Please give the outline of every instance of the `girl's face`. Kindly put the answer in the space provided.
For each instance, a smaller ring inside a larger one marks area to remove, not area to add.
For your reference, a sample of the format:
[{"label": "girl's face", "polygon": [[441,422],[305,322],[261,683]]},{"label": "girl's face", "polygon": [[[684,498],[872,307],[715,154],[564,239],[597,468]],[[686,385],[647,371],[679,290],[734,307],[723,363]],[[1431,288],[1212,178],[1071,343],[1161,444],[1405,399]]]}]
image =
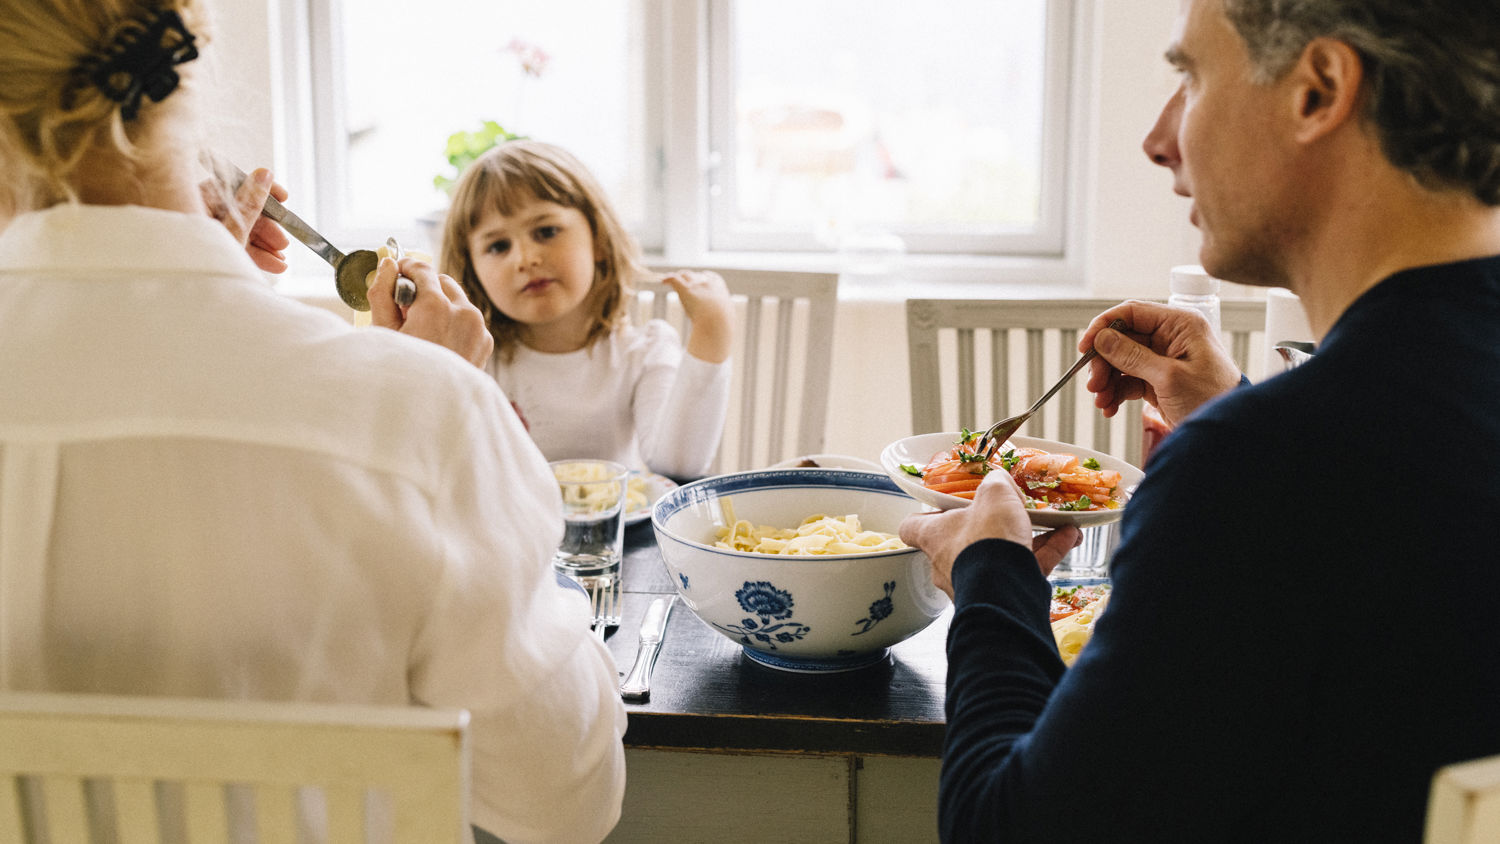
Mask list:
[{"label": "girl's face", "polygon": [[516,203],[508,216],[494,208],[482,215],[469,237],[468,248],[476,275],[497,309],[520,324],[519,339],[533,349],[550,352],[572,351],[583,348],[593,316],[584,305],[594,280],[597,257],[592,229],[585,215],[579,210],[529,196]]}]

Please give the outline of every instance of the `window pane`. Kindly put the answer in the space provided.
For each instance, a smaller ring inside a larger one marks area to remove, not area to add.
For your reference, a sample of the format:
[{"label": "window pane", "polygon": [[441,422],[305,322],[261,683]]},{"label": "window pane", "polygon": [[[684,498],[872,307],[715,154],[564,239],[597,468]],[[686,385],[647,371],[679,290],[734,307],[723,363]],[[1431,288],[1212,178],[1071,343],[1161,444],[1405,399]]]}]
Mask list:
[{"label": "window pane", "polygon": [[348,0],[340,5],[344,63],[333,70],[342,87],[347,138],[347,173],[339,215],[344,227],[388,229],[410,225],[412,218],[444,207],[447,198],[433,184],[434,175],[452,173],[445,156],[447,137],[455,131],[477,131],[484,120],[494,120],[510,131],[565,146],[592,169],[629,225],[638,230],[645,221],[649,189],[655,182],[655,168],[647,165],[640,0],[550,0],[544,3],[455,0],[424,0],[417,11],[408,0]]},{"label": "window pane", "polygon": [[906,0],[744,0],[730,4],[732,138],[722,145],[733,165],[727,176],[727,228],[732,232],[798,231],[832,245],[852,231],[884,230],[919,240],[924,232],[993,235],[1033,232],[1042,225],[1047,0],[936,0],[918,5]]}]

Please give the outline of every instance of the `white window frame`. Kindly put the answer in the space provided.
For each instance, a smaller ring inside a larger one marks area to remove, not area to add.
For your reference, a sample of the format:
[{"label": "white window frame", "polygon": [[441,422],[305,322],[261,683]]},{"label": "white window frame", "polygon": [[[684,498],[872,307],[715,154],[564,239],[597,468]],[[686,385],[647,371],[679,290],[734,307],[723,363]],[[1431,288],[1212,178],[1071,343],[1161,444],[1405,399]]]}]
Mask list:
[{"label": "white window frame", "polygon": [[[1047,41],[1044,76],[1040,208],[1036,228],[1023,232],[964,233],[952,228],[915,227],[895,230],[913,252],[929,254],[979,254],[1001,256],[1059,256],[1063,254],[1066,202],[1069,83],[1072,60],[1073,1],[1069,0],[1045,0]],[[711,249],[729,251],[827,251],[811,231],[736,228],[734,180],[722,177],[737,172],[732,132],[734,108],[731,23],[734,3],[754,0],[711,0],[708,12],[709,141],[708,184]]]},{"label": "white window frame", "polygon": [[[720,149],[727,132],[729,93],[710,86],[730,84],[725,46],[731,0],[645,0],[642,30],[648,42],[647,83],[644,148],[658,151],[642,163],[657,170],[659,214],[636,233],[654,261],[690,265],[728,265],[837,270],[841,257],[806,237],[726,232],[731,198],[717,175],[732,164],[732,148]],[[939,279],[960,284],[975,280],[1051,285],[1078,282],[1082,276],[1084,234],[1091,216],[1082,206],[1089,109],[1093,5],[1097,0],[1047,0],[1046,88],[1044,94],[1042,204],[1038,228],[1028,233],[924,233],[903,261],[903,275],[915,279]],[[307,208],[335,242],[376,242],[393,233],[350,229],[340,217],[346,146],[338,141],[346,133],[339,85],[315,83],[333,79],[344,47],[334,21],[344,8],[356,7],[359,0],[271,0],[277,4],[281,46],[281,130],[276,138],[278,171],[285,183],[298,185],[297,209]]]}]

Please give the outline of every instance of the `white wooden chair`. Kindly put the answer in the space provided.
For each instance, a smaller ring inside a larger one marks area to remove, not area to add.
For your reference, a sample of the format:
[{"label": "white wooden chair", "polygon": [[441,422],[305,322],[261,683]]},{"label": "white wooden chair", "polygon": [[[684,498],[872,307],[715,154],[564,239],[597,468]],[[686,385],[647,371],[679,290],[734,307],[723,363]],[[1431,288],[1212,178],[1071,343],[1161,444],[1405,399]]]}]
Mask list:
[{"label": "white wooden chair", "polygon": [[1493,844],[1500,841],[1500,755],[1444,766],[1434,776],[1429,798],[1424,839],[1424,844]]},{"label": "white wooden chair", "polygon": [[469,774],[468,713],[461,710],[58,694],[4,693],[0,703],[0,842],[157,842],[165,839],[222,843],[252,832],[256,842],[470,842],[468,815]]},{"label": "white wooden chair", "polygon": [[[1028,407],[1078,359],[1077,339],[1095,315],[1120,302],[1110,299],[986,300],[908,299],[906,309],[913,433],[980,429]],[[1141,465],[1140,400],[1129,402],[1111,421],[1094,409],[1091,396],[1085,388],[1086,372],[1082,372],[1029,420],[1021,434],[1089,445],[1095,450]],[[1262,300],[1224,300],[1221,313],[1227,347],[1241,368],[1254,379],[1260,374],[1250,368],[1264,357],[1251,346],[1263,343],[1265,308]]]},{"label": "white wooden chair", "polygon": [[[711,472],[718,473],[760,468],[795,456],[822,453],[828,411],[838,274],[706,267],[723,276],[736,305],[731,402],[724,437]],[[651,318],[664,318],[676,326],[686,342],[690,328],[674,293],[663,283],[654,282],[640,285],[631,315],[638,325]],[[676,268],[660,267],[655,271],[668,272]]]}]

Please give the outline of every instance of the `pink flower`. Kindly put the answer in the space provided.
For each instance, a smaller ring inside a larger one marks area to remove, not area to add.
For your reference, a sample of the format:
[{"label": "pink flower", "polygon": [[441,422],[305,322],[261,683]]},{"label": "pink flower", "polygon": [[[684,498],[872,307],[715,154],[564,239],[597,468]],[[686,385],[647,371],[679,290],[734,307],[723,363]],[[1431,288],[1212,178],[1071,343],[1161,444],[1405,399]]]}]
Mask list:
[{"label": "pink flower", "polygon": [[503,51],[514,54],[519,60],[523,73],[535,77],[540,77],[544,71],[550,59],[549,55],[537,45],[515,38],[505,47]]}]

